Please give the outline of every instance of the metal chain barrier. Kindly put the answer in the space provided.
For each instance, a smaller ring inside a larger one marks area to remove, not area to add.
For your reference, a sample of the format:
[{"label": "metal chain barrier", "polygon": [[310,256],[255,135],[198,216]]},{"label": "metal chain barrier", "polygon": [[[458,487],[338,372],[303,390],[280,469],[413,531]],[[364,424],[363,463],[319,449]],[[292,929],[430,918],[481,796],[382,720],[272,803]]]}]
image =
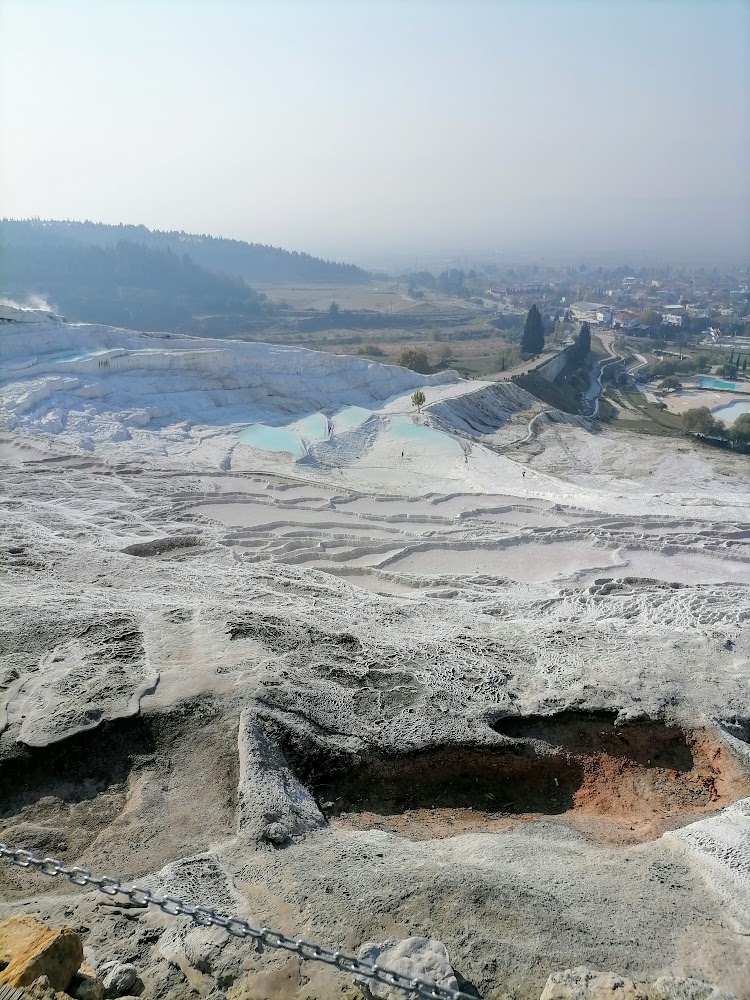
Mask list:
[{"label": "metal chain barrier", "polygon": [[24,995],[25,991],[20,989],[12,989],[6,986],[0,986],[0,1000],[24,1000]]},{"label": "metal chain barrier", "polygon": [[19,867],[35,869],[39,873],[53,877],[64,874],[73,885],[94,887],[107,896],[124,895],[137,907],[155,906],[166,914],[186,916],[199,926],[218,926],[233,936],[252,940],[255,944],[287,950],[306,960],[319,961],[335,967],[343,972],[400,989],[411,995],[429,1000],[476,1000],[465,993],[418,978],[405,975],[337,951],[299,939],[294,939],[265,927],[255,928],[242,918],[224,916],[207,907],[189,905],[172,896],[159,896],[146,889],[124,884],[118,879],[107,876],[94,876],[89,870],[76,866],[68,867],[52,857],[38,858],[29,851],[0,843],[0,857]]}]

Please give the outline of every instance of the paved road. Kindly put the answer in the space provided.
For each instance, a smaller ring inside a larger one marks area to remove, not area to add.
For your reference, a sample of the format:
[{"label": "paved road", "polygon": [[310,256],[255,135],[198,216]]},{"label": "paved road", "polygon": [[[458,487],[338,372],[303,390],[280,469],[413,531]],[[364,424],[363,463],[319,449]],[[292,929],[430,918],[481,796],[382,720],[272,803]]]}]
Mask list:
[{"label": "paved road", "polygon": [[503,372],[498,372],[491,375],[487,376],[488,380],[495,381],[506,381],[517,375],[524,375],[539,366],[555,358],[561,351],[556,351],[553,353],[547,353],[533,358]]},{"label": "paved road", "polygon": [[593,404],[592,417],[598,415],[601,394],[603,389],[602,378],[605,369],[619,361],[620,357],[614,349],[614,334],[597,331],[597,335],[610,356],[611,360],[598,362],[591,370],[589,387],[585,394],[584,399],[589,406]]},{"label": "paved road", "polygon": [[631,363],[628,367],[629,374],[634,377],[636,372],[649,363],[647,358],[638,352],[634,352],[635,356],[638,360],[636,364]]}]

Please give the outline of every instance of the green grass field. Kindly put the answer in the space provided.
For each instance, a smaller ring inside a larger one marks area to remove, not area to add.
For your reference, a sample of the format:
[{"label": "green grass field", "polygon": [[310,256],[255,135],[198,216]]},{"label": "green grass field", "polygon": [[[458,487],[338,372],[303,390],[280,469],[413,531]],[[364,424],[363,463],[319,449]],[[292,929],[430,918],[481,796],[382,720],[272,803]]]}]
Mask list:
[{"label": "green grass field", "polygon": [[[621,397],[644,416],[642,421],[629,419],[615,422],[630,429],[662,436],[666,434],[672,436],[684,434],[683,424],[681,416],[662,409],[648,400],[637,390],[630,390],[620,389]],[[617,405],[617,400],[615,396],[612,401]]]}]

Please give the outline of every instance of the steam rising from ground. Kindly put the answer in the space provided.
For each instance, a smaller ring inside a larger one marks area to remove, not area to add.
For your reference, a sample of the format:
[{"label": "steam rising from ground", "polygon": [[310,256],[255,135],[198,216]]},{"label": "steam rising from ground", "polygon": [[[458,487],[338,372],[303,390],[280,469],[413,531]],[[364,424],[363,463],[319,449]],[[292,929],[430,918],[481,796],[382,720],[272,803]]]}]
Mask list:
[{"label": "steam rising from ground", "polygon": [[14,309],[29,311],[38,311],[56,313],[58,308],[48,301],[45,296],[36,294],[25,297],[23,300],[19,301],[6,297],[0,297],[0,305]]}]

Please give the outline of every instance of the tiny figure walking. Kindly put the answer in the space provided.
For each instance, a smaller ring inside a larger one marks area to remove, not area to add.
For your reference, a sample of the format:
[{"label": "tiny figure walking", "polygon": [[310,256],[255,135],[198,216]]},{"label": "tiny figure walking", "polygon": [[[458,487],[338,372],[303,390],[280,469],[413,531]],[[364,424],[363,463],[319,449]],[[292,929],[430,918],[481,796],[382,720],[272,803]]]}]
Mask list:
[{"label": "tiny figure walking", "polygon": [[522,478],[525,478],[526,474],[526,470],[523,470],[522,473]]}]

